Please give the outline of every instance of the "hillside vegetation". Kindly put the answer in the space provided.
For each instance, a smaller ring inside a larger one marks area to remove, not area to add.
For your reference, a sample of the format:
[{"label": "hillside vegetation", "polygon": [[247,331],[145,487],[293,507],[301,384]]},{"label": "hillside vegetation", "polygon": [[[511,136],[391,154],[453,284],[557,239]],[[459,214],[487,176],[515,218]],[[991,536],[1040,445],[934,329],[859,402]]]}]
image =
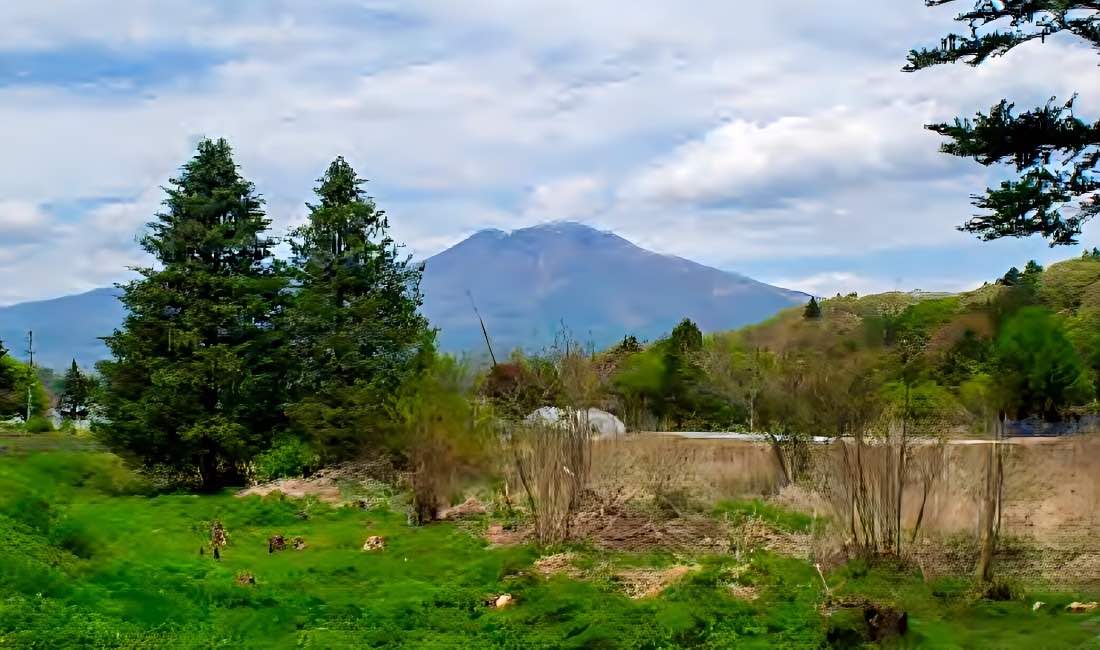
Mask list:
[{"label": "hillside vegetation", "polygon": [[837,435],[849,433],[860,419],[871,417],[908,418],[948,427],[984,426],[984,421],[1000,413],[1013,420],[1034,417],[1053,422],[1095,411],[1100,383],[1100,256],[1090,254],[1042,268],[1032,263],[1022,272],[1013,269],[995,283],[961,294],[895,292],[870,296],[840,295],[803,308],[790,309],[759,325],[703,337],[690,321],[646,349],[628,342],[602,355],[610,368],[607,405],[627,414],[639,428],[690,429],[745,429]]}]

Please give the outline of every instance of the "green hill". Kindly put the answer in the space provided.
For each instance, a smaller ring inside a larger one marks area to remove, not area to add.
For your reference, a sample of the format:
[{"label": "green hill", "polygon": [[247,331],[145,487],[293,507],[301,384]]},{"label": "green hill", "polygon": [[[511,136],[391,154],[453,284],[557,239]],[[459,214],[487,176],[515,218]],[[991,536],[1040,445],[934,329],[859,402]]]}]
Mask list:
[{"label": "green hill", "polygon": [[669,428],[762,428],[842,434],[867,425],[868,419],[899,418],[963,426],[986,421],[1001,411],[1012,420],[1038,416],[1052,422],[1096,411],[1100,385],[1100,257],[1089,255],[1051,265],[1047,270],[1033,264],[975,290],[959,294],[894,292],[860,297],[853,294],[820,300],[820,313],[801,307],[786,309],[764,323],[710,336],[679,360],[670,337],[618,361],[612,382],[621,410],[629,411],[642,405],[660,425]]}]

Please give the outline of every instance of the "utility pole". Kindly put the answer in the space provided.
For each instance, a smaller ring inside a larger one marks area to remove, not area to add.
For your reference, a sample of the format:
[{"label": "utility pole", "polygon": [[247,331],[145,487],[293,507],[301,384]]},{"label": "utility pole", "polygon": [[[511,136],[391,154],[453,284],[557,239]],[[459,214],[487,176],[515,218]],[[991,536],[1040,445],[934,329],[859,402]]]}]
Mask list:
[{"label": "utility pole", "polygon": [[29,377],[27,387],[26,422],[30,421],[32,413],[32,389],[35,377],[34,372],[34,359],[33,336],[33,331],[29,330],[27,336],[28,345],[27,350],[29,361],[28,367]]}]

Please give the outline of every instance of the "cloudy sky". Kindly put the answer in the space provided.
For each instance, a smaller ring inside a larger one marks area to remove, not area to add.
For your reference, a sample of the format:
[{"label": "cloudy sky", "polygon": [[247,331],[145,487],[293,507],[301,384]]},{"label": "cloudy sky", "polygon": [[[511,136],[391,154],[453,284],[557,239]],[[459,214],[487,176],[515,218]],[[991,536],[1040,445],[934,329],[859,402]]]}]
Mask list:
[{"label": "cloudy sky", "polygon": [[[926,9],[920,0],[776,0],[754,3],[703,1],[473,0],[466,2],[403,0],[224,2],[213,0],[53,0],[0,5],[0,304],[82,291],[126,278],[126,266],[144,262],[134,237],[156,210],[164,185],[203,135],[230,139],[246,176],[255,182],[280,233],[302,219],[313,181],[333,156],[343,154],[370,181],[369,190],[390,214],[395,233],[420,258],[436,252],[485,227],[512,229],[554,219],[576,220],[614,231],[644,246],[817,294],[895,289],[954,290],[974,286],[1032,258],[1047,262],[1076,254],[1079,249],[1050,249],[1038,239],[983,243],[953,229],[973,212],[967,196],[997,179],[997,171],[937,154],[939,138],[921,125],[988,107],[1005,95],[1025,105],[1080,91],[1080,112],[1100,113],[1100,74],[1095,53],[1064,39],[1032,44],[978,69],[957,65],[910,75],[899,71],[911,46],[935,43],[951,25],[952,8]],[[1100,227],[1092,225],[1082,242],[1100,246]]]}]

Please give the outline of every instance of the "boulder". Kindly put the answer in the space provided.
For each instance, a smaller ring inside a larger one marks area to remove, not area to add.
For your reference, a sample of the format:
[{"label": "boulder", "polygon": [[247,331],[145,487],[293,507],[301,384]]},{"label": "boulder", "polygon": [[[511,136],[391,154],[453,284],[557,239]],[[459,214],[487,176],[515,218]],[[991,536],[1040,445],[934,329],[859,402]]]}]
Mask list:
[{"label": "boulder", "polygon": [[363,546],[363,551],[370,551],[370,552],[383,550],[385,546],[385,539],[381,536],[374,535],[367,538]]}]

